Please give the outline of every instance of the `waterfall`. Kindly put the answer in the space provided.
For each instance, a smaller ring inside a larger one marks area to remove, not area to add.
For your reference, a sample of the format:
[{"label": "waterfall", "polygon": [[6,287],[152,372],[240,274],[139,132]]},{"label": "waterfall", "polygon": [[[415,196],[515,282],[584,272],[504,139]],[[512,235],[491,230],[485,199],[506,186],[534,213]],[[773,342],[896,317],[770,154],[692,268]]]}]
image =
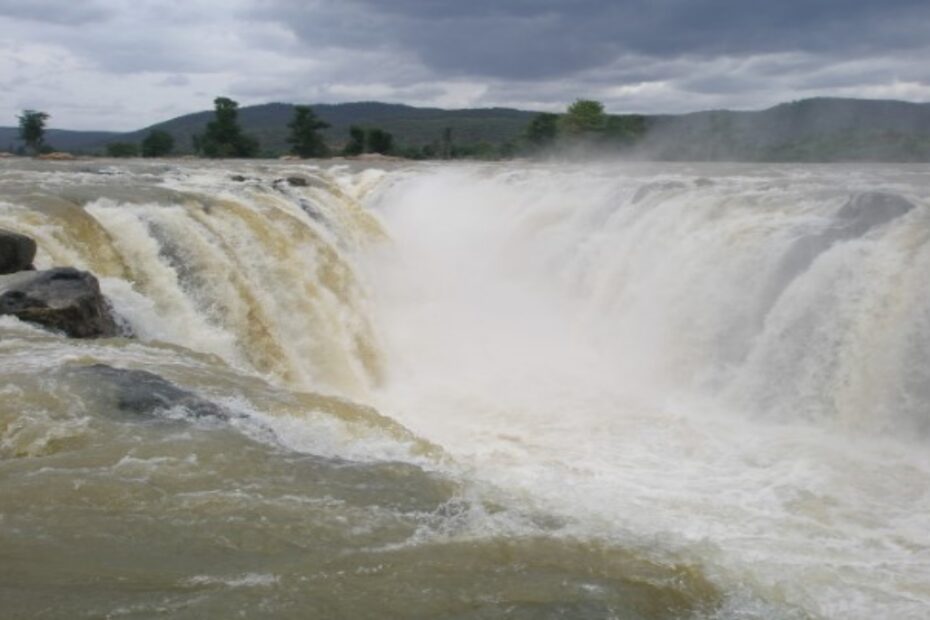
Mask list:
[{"label": "waterfall", "polygon": [[[10,568],[0,570],[0,595],[25,617],[44,611],[49,591],[87,616],[175,612],[224,617],[236,612],[295,614],[326,608],[335,617],[371,617],[385,611],[425,617],[600,617],[717,619],[926,617],[930,520],[930,286],[930,185],[922,168],[911,166],[557,163],[323,165],[286,162],[16,162],[0,167],[0,226],[37,240],[36,268],[68,265],[91,271],[135,338],[70,340],[10,317],[0,317],[0,549]],[[151,415],[134,381],[178,399]],[[11,570],[26,588],[5,588]],[[135,567],[114,581],[112,565]]]}]

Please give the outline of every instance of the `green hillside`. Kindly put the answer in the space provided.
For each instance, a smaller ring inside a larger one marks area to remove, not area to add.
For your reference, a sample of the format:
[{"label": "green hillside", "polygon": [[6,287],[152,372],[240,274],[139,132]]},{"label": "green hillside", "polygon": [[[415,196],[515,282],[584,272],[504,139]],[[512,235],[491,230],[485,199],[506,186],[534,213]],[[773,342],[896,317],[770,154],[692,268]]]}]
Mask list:
[{"label": "green hillside", "polygon": [[[897,101],[820,98],[782,104],[760,111],[708,111],[677,115],[648,115],[640,118],[645,131],[636,142],[612,142],[608,135],[596,141],[595,153],[605,150],[631,158],[664,161],[859,161],[930,162],[930,105]],[[497,146],[520,139],[535,112],[501,108],[449,110],[372,102],[313,105],[315,114],[333,126],[324,132],[327,143],[338,150],[347,140],[350,125],[379,127],[393,134],[398,147],[419,147],[440,142],[446,129],[451,128],[454,145],[461,147],[486,143]],[[162,129],[174,135],[178,154],[192,153],[192,135],[202,132],[213,116],[212,110],[181,116],[132,133],[84,132],[49,129],[46,142],[61,150],[101,154],[108,142],[140,142],[153,129]],[[240,108],[239,120],[245,132],[257,138],[265,155],[278,155],[288,151],[286,137],[294,106],[290,104],[275,103]],[[0,150],[18,146],[16,128],[0,128]]]},{"label": "green hillside", "polygon": [[[393,134],[398,145],[422,146],[440,140],[445,128],[452,128],[454,142],[461,144],[472,144],[484,141],[495,144],[517,139],[535,113],[502,108],[449,110],[370,102],[339,104],[321,104],[312,106],[316,115],[333,126],[323,132],[326,140],[331,146],[338,147],[348,141],[348,130],[351,125],[377,126]],[[254,136],[260,141],[263,151],[280,153],[287,152],[287,123],[292,119],[294,106],[290,104],[273,103],[240,108],[239,120],[245,132]],[[139,142],[153,129],[164,130],[173,135],[179,152],[192,152],[192,136],[203,131],[205,126],[214,116],[211,111],[183,116],[119,137],[120,141]]]}]

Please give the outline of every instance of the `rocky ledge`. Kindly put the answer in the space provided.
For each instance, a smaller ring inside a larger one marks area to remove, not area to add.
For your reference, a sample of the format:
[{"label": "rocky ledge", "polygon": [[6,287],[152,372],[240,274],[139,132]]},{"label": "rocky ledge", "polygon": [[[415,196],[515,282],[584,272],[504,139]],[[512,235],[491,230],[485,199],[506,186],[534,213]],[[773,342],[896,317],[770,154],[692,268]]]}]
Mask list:
[{"label": "rocky ledge", "polygon": [[10,275],[0,276],[0,315],[12,315],[22,320],[62,332],[71,337],[80,338],[112,337],[122,334],[110,304],[101,292],[98,281],[91,273],[68,267],[38,271],[26,271]]},{"label": "rocky ledge", "polygon": [[32,265],[37,249],[35,241],[29,237],[15,232],[0,229],[0,274],[9,274],[21,271],[34,269]]}]

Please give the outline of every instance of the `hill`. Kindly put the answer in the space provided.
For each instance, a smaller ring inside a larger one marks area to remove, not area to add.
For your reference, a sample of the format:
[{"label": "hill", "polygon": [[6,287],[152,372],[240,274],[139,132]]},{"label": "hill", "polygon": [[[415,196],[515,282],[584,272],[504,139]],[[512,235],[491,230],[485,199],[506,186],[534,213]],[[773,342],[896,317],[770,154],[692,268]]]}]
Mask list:
[{"label": "hill", "polygon": [[[678,115],[644,115],[645,132],[633,147],[626,143],[615,148],[634,158],[673,161],[797,161],[806,162],[857,161],[930,162],[930,104],[885,100],[817,98],[777,105],[762,111],[707,111]],[[393,133],[398,145],[419,147],[440,141],[445,128],[451,128],[456,145],[473,145],[484,142],[494,145],[517,141],[536,112],[502,108],[450,110],[373,102],[313,105],[315,113],[333,126],[324,132],[327,143],[337,148],[346,142],[350,125],[376,126]],[[202,132],[213,115],[211,110],[182,116],[130,133],[68,131],[51,129],[47,133],[48,142],[58,149],[78,152],[101,153],[108,142],[140,142],[153,128],[167,131],[175,137],[178,153],[192,153],[192,135]],[[265,153],[272,155],[287,152],[287,125],[293,114],[293,104],[272,103],[241,108],[239,118],[245,132],[258,138]],[[16,143],[16,128],[0,128],[0,151]]]},{"label": "hill", "polygon": [[[77,131],[57,129],[47,129],[45,137],[46,143],[58,150],[73,152],[79,152],[95,150],[102,144],[119,139],[121,134],[116,132],[96,131]],[[0,127],[0,151],[15,151],[20,145],[18,128],[12,127]]]},{"label": "hill", "polygon": [[[344,144],[348,139],[349,127],[353,125],[377,126],[393,134],[397,143],[403,145],[422,146],[440,140],[445,127],[451,128],[455,142],[462,144],[474,144],[482,141],[497,144],[518,138],[535,113],[503,108],[449,110],[434,108],[419,108],[405,105],[370,102],[337,104],[320,104],[312,106],[316,115],[332,126],[323,132],[328,144],[336,146]],[[294,104],[272,103],[240,108],[239,119],[245,132],[258,138],[264,151],[287,152],[287,124],[293,118]],[[210,111],[182,116],[121,136],[120,141],[139,142],[154,128],[172,133],[181,152],[192,152],[192,136],[203,131],[205,126],[214,116]]]},{"label": "hill", "polygon": [[639,156],[661,160],[702,161],[808,161],[812,162],[845,161],[930,161],[930,105],[899,101],[817,98],[777,105],[766,110],[752,112],[710,111],[674,116],[654,116],[648,118],[647,133],[638,146]]}]

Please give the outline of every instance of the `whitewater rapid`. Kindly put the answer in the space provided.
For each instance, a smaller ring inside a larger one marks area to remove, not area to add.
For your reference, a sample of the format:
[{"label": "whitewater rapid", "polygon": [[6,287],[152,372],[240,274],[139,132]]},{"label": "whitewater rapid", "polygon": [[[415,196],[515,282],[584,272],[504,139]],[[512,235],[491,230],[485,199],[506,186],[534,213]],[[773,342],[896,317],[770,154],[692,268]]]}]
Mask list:
[{"label": "whitewater rapid", "polygon": [[[930,611],[930,452],[930,177],[924,166],[669,165],[606,163],[314,165],[294,163],[7,163],[0,170],[0,226],[30,235],[39,243],[37,266],[72,265],[95,272],[114,307],[139,338],[70,342],[7,317],[0,319],[0,470],[0,559],[0,591],[22,609],[62,618],[65,607],[43,607],[48,589],[69,582],[56,562],[61,548],[124,566],[135,588],[116,585],[58,596],[85,615],[220,617],[234,608],[297,617],[322,604],[330,617],[501,617],[668,618],[925,618]],[[231,429],[197,423],[189,429],[127,423],[78,371],[91,362],[154,372],[233,412]],[[67,568],[89,584],[110,584],[106,568]],[[151,521],[161,513],[170,519],[154,543]],[[157,553],[163,542],[179,550],[171,561]],[[100,526],[116,531],[111,539],[87,534]],[[99,512],[88,509],[86,491],[98,499]]]},{"label": "whitewater rapid", "polygon": [[[387,344],[390,378],[376,400],[379,409],[449,451],[481,477],[572,518],[589,534],[671,548],[705,560],[718,578],[818,616],[837,618],[920,618],[930,610],[930,461],[926,447],[930,414],[930,220],[928,176],[922,168],[694,166],[598,166],[441,169],[395,181],[372,202],[394,244],[372,261],[370,281],[377,292],[376,315]],[[852,228],[836,215],[856,196],[869,214],[900,198],[914,207],[885,222],[879,216]]]}]

